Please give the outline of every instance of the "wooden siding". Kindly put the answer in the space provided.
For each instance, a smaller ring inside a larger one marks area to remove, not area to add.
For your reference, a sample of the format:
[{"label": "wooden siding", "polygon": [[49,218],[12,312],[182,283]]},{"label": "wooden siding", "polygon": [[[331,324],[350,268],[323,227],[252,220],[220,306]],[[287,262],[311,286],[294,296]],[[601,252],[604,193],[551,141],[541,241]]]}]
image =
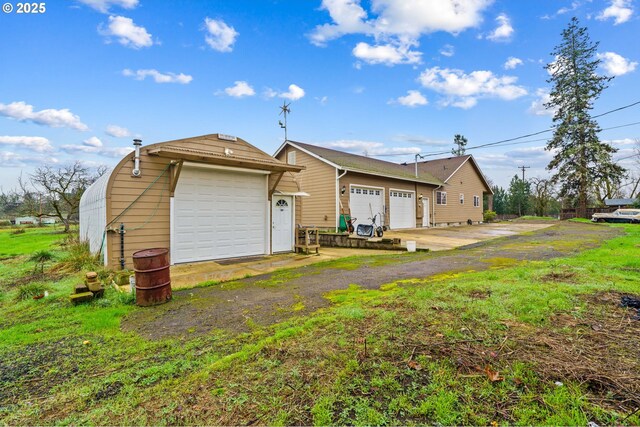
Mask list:
[{"label": "wooden siding", "polygon": [[389,194],[390,189],[399,190],[411,191],[415,192],[414,203],[416,203],[416,224],[419,228],[422,223],[423,210],[422,203],[418,198],[421,193],[426,197],[430,197],[432,190],[435,186],[407,181],[358,173],[348,172],[345,176],[340,179],[339,188],[346,185],[346,192],[339,197],[346,214],[350,209],[349,203],[350,199],[350,185],[359,185],[376,187],[380,187],[384,189],[384,196],[385,216],[384,225],[389,225],[390,217],[389,205],[390,207]]},{"label": "wooden siding", "polygon": [[335,228],[337,215],[335,190],[336,176],[335,168],[291,146],[287,145],[275,158],[286,163],[288,154],[291,150],[296,152],[296,164],[307,168],[296,175],[297,184],[300,191],[308,193],[309,197],[297,197],[296,202],[296,223],[305,226],[315,226],[325,228]]},{"label": "wooden siding", "polygon": [[[469,160],[460,167],[460,168],[453,176],[449,178],[447,184],[436,191],[446,191],[447,195],[447,205],[442,205],[432,204],[435,212],[435,221],[436,225],[441,225],[462,223],[466,223],[469,218],[475,223],[483,220],[483,214],[482,197],[485,190],[485,186],[478,172]],[[473,196],[479,196],[480,202],[478,207],[473,207]],[[464,205],[459,202],[460,194],[464,194]],[[434,201],[436,196],[434,191],[433,199]]]},{"label": "wooden siding", "polygon": [[[134,153],[130,154],[120,161],[111,174],[107,188],[107,266],[116,269],[120,267],[120,236],[117,231],[123,222],[125,227],[124,242],[125,268],[133,269],[132,254],[139,250],[157,247],[170,248],[170,198],[171,166],[165,171],[171,160],[161,157],[147,154],[149,150],[158,147],[161,143],[142,147],[140,155],[141,177],[135,177],[131,175]],[[257,159],[270,159],[269,155],[240,139],[233,141],[219,140],[214,134],[206,136],[166,142],[180,147],[223,152],[225,148],[233,149],[233,156],[244,156]],[[284,191],[290,191],[294,176],[286,171],[281,181],[283,189],[280,184],[276,187]],[[148,185],[152,186],[145,192]]]}]

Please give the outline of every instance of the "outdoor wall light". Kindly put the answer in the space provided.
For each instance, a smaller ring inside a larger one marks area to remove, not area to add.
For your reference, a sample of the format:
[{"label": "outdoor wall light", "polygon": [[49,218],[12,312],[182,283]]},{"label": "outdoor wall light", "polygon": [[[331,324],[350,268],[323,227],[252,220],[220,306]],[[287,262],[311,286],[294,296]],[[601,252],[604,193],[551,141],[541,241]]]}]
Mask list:
[{"label": "outdoor wall light", "polygon": [[424,194],[420,193],[418,198],[421,202],[423,198],[423,195]]},{"label": "outdoor wall light", "polygon": [[341,195],[344,195],[346,192],[346,187],[344,184],[341,189]]}]

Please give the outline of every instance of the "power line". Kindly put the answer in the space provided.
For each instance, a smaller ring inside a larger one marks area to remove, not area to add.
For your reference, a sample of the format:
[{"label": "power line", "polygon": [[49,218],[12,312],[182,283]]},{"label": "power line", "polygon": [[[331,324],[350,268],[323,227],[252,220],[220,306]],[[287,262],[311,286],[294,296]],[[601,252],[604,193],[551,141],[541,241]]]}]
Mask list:
[{"label": "power line", "polygon": [[[479,145],[466,148],[469,150],[498,145],[513,145],[511,144],[506,144],[521,139],[553,131],[556,128],[552,126],[548,129],[543,130],[527,134],[512,138],[497,141]],[[635,106],[640,104],[640,100],[632,103],[619,107],[591,117],[592,118],[597,118]],[[626,124],[602,129],[600,131],[615,129],[640,124],[640,122]],[[420,156],[432,156],[444,154],[447,154],[451,151],[443,151],[441,152],[425,153]],[[393,154],[384,154],[383,156],[390,156]],[[535,140],[527,142],[534,142],[540,140]],[[416,154],[406,153],[408,155],[414,155]],[[396,154],[399,155],[405,155],[405,154]],[[371,156],[376,157],[376,154]]]},{"label": "power line", "polygon": [[[510,145],[514,145],[527,143],[532,142],[546,141],[547,138],[524,141],[514,142],[510,142],[529,136],[531,136],[551,131],[554,129],[549,129],[549,130],[537,132],[532,134],[491,143],[483,144],[476,146],[468,147],[467,150],[471,150],[480,148],[484,148],[488,146],[503,145],[503,146]],[[624,127],[627,127],[640,124],[640,121],[634,122],[600,129],[599,133],[600,132]],[[443,151],[439,152],[426,153],[422,156],[432,156],[444,154],[447,154],[451,151]]]}]

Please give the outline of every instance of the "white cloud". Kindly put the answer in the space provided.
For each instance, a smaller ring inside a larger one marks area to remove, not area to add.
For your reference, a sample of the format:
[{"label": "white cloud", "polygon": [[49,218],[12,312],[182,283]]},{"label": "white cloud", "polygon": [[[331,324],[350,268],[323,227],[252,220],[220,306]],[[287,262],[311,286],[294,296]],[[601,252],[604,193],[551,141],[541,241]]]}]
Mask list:
[{"label": "white cloud", "polygon": [[391,102],[396,102],[404,106],[415,107],[429,104],[427,98],[422,95],[419,91],[415,90],[408,90],[407,95],[398,98]]},{"label": "white cloud", "polygon": [[29,121],[38,124],[53,127],[67,127],[85,132],[89,129],[87,125],[81,122],[80,118],[76,115],[72,113],[67,109],[47,109],[39,111],[34,111],[34,106],[22,102],[13,102],[9,104],[0,104],[0,115],[12,118],[19,121]]},{"label": "white cloud", "polygon": [[320,46],[325,46],[327,41],[338,38],[345,34],[366,33],[371,33],[370,24],[365,22],[367,15],[366,11],[361,7],[359,0],[322,0],[321,10],[327,10],[334,23],[317,26],[314,31],[310,34],[310,39],[313,44]]},{"label": "white cloud", "polygon": [[326,96],[319,97],[321,98],[315,97],[315,98],[322,106],[326,105],[328,101],[328,97]]},{"label": "white cloud", "polygon": [[230,87],[224,89],[224,93],[229,96],[239,98],[247,96],[251,96],[255,95],[255,90],[245,81],[235,81],[234,86]]},{"label": "white cloud", "polygon": [[556,12],[558,15],[565,14],[572,11],[576,10],[580,5],[580,3],[576,1],[573,1],[570,7],[563,7],[561,8]]},{"label": "white cloud", "polygon": [[125,128],[116,125],[112,125],[112,124],[107,126],[106,131],[105,131],[107,135],[118,138],[122,138],[131,136],[131,134],[129,130]]},{"label": "white cloud", "polygon": [[454,46],[449,44],[446,44],[440,49],[439,53],[444,56],[449,57],[450,57],[454,56],[455,52],[455,50]]},{"label": "white cloud", "polygon": [[269,98],[279,97],[281,98],[288,99],[294,101],[300,99],[305,96],[305,90],[294,84],[290,84],[287,92],[279,92],[271,88],[266,88],[263,93],[264,97]]},{"label": "white cloud", "polygon": [[618,25],[628,21],[631,17],[633,13],[633,9],[631,7],[631,0],[611,0],[610,6],[601,11],[601,13],[597,15],[596,19],[601,20],[606,20],[612,18],[614,19],[614,25]]},{"label": "white cloud", "polygon": [[601,65],[609,76],[620,76],[631,72],[635,70],[639,62],[633,62],[626,58],[616,53],[612,52],[607,52],[603,53],[598,53],[596,57],[602,61]]},{"label": "white cloud", "polygon": [[81,153],[90,154],[94,154],[99,156],[115,158],[120,158],[130,153],[134,149],[131,147],[105,147],[103,142],[97,137],[93,136],[83,141],[82,144],[76,144],[62,145],[60,148],[65,152],[71,154],[77,154]]},{"label": "white cloud", "polygon": [[79,2],[91,7],[103,13],[108,13],[110,7],[115,6],[120,7],[126,9],[132,9],[138,6],[139,0],[78,0]]},{"label": "white cloud", "polygon": [[523,62],[520,58],[514,57],[509,57],[505,63],[503,64],[504,69],[514,69],[518,66],[523,64]]},{"label": "white cloud", "polygon": [[193,80],[192,76],[181,73],[180,74],[170,73],[171,72],[162,73],[154,69],[144,69],[133,71],[129,69],[125,69],[122,73],[124,76],[136,78],[134,79],[139,80],[143,80],[147,77],[153,78],[156,83],[171,83],[188,84]]},{"label": "white cloud", "polygon": [[93,136],[83,141],[83,145],[91,147],[102,147],[103,145],[102,141],[98,138],[95,136]]},{"label": "white cloud", "polygon": [[113,36],[117,38],[119,43],[126,47],[130,47],[135,49],[139,49],[143,47],[149,47],[153,45],[152,37],[144,27],[135,25],[131,18],[120,16],[108,16],[109,24],[105,27],[103,23],[98,26],[98,32],[102,35],[109,37]]},{"label": "white cloud", "polygon": [[28,165],[42,165],[46,164],[50,165],[59,163],[58,159],[49,155],[44,155],[40,154],[34,155],[28,155],[5,151],[0,151],[0,163],[4,167],[24,167]]},{"label": "white cloud", "polygon": [[392,140],[404,143],[411,143],[423,145],[434,146],[446,146],[451,145],[451,141],[437,140],[430,138],[422,136],[414,135],[403,134],[399,134],[394,136]]},{"label": "white cloud", "polygon": [[239,33],[232,27],[221,20],[207,18],[205,20],[205,28],[207,32],[205,39],[206,43],[213,49],[220,52],[230,52],[233,50],[233,46]]},{"label": "white cloud", "polygon": [[509,41],[514,31],[509,18],[506,14],[502,13],[496,17],[496,22],[498,23],[498,27],[488,35],[486,38],[493,41],[500,42],[505,41]]},{"label": "white cloud", "polygon": [[496,76],[490,71],[479,70],[466,74],[461,70],[435,67],[424,70],[419,77],[419,81],[424,87],[446,96],[441,102],[445,106],[449,105],[465,109],[475,106],[478,98],[499,98],[505,100],[512,100],[528,94],[524,87],[515,85],[517,78],[512,76]]},{"label": "white cloud", "polygon": [[382,155],[386,156],[414,154],[418,153],[422,150],[418,147],[385,147],[384,143],[378,142],[355,140],[336,140],[338,141],[327,142],[319,145],[329,148],[337,149],[348,152],[361,155],[376,156]]},{"label": "white cloud", "polygon": [[411,50],[411,45],[389,44],[377,45],[373,46],[361,41],[354,48],[352,52],[355,57],[369,64],[383,64],[389,66],[399,64],[406,64],[419,63],[421,58],[422,53]]},{"label": "white cloud", "polygon": [[53,148],[48,139],[43,137],[19,136],[0,136],[0,145],[6,145],[24,148],[38,152],[46,152],[53,151]]},{"label": "white cloud", "polygon": [[541,116],[553,116],[555,113],[555,109],[551,108],[547,108],[543,105],[550,102],[550,95],[548,89],[536,89],[536,96],[537,98],[532,101],[528,110],[530,114]]},{"label": "white cloud", "polygon": [[[323,0],[321,10],[327,10],[332,22],[317,26],[309,36],[312,43],[318,46],[324,46],[331,40],[350,34],[360,34],[374,38],[375,44],[361,43],[353,49],[353,55],[360,54],[361,59],[374,59],[371,63],[391,65],[419,62],[420,53],[409,49],[419,45],[418,40],[421,35],[442,31],[457,34],[469,28],[477,26],[482,20],[481,13],[491,4],[493,0],[372,0],[370,13],[362,7],[360,0]],[[382,60],[380,58],[395,58],[395,60]]]}]

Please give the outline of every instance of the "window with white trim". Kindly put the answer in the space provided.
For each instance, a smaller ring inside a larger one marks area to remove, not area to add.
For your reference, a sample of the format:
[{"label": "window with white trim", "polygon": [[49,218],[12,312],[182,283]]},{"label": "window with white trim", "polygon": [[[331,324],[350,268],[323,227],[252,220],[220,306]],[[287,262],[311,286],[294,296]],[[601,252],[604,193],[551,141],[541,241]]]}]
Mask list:
[{"label": "window with white trim", "polygon": [[480,197],[475,195],[472,197],[474,197],[474,201],[473,206],[475,207],[479,207],[480,205]]},{"label": "window with white trim", "polygon": [[436,194],[436,204],[439,205],[446,205],[447,203],[447,193],[442,191],[437,191]]},{"label": "window with white trim", "polygon": [[287,163],[291,165],[296,165],[296,152],[294,151],[289,151],[287,154]]},{"label": "window with white trim", "polygon": [[462,193],[461,192],[459,196],[460,204],[464,204],[464,194]]}]

